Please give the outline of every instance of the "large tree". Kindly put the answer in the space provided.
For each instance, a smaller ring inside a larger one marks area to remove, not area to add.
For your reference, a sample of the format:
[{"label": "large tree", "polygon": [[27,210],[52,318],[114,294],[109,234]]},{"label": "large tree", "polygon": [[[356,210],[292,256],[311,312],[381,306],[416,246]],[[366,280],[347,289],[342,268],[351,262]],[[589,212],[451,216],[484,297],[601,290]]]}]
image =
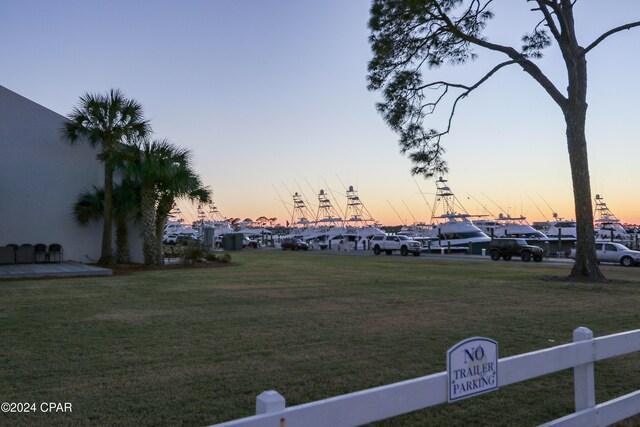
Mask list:
[{"label": "large tree", "polygon": [[105,94],[94,94],[88,93],[82,96],[78,104],[69,115],[62,129],[63,136],[72,144],[86,142],[93,146],[100,146],[100,151],[97,158],[104,163],[104,183],[103,228],[101,254],[98,264],[113,264],[112,248],[113,204],[113,181],[114,167],[113,160],[114,154],[121,144],[130,144],[150,133],[149,122],[144,119],[141,105],[134,100],[127,99],[120,90],[112,89]]},{"label": "large tree", "polygon": [[[370,40],[374,58],[369,63],[369,89],[382,91],[383,101],[378,104],[378,109],[390,127],[399,134],[400,149],[415,163],[411,173],[429,177],[447,170],[440,139],[449,132],[458,102],[506,67],[518,66],[540,85],[562,112],[566,126],[566,137],[571,170],[578,235],[576,260],[570,277],[601,281],[603,277],[596,263],[590,183],[585,130],[587,106],[587,56],[608,37],[624,30],[640,26],[640,22],[634,22],[611,29],[593,40],[585,47],[578,42],[574,18],[574,8],[577,0],[527,0],[539,17],[539,23],[522,37],[522,45],[517,47],[493,43],[482,33],[493,16],[490,6],[493,0],[373,0],[369,25],[371,31]],[[454,82],[437,79],[425,81],[422,73],[446,63],[453,65],[464,64],[476,58],[478,51],[492,51],[504,56],[504,61],[497,63],[475,82],[469,83]],[[536,59],[542,58],[542,51],[556,42],[567,70],[567,90],[562,90],[537,66]],[[443,130],[424,128],[425,119],[448,101],[449,105],[448,122]],[[605,7],[600,3],[593,8]]]},{"label": "large tree", "polygon": [[140,225],[143,242],[143,254],[145,264],[157,264],[161,259],[162,244],[161,239],[164,220],[177,197],[190,197],[208,200],[209,193],[202,185],[191,165],[189,150],[178,147],[166,140],[144,140],[133,146],[124,146],[116,155],[117,163],[125,178],[137,184],[140,189]]}]

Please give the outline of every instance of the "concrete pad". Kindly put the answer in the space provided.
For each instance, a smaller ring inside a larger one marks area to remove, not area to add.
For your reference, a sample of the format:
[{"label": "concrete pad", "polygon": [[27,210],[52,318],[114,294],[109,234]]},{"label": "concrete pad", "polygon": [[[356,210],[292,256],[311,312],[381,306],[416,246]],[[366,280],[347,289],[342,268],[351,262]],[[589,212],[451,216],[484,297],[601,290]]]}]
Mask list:
[{"label": "concrete pad", "polygon": [[53,277],[97,276],[108,276],[112,275],[112,270],[105,268],[97,267],[75,262],[63,262],[59,263],[31,264],[22,264],[0,265],[0,279],[36,278]]}]

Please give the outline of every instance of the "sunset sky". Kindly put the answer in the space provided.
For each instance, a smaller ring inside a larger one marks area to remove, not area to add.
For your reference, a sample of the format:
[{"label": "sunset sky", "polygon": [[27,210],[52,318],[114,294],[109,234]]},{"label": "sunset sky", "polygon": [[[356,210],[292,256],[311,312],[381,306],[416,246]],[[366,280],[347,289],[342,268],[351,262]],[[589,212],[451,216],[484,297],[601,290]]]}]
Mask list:
[{"label": "sunset sky", "polygon": [[[333,192],[339,209],[345,209],[345,186],[353,185],[372,215],[384,224],[430,220],[423,196],[432,203],[435,181],[410,177],[410,161],[399,153],[396,135],[389,130],[374,107],[380,96],[366,90],[367,63],[371,58],[367,24],[370,4],[369,0],[221,0],[69,1],[3,0],[0,4],[0,85],[66,116],[83,93],[119,88],[142,104],[158,138],[165,138],[192,151],[196,170],[213,192],[218,209],[227,217],[276,217],[285,224],[293,191],[303,192],[314,206],[320,188]],[[496,204],[512,215],[526,214],[531,222],[551,217],[552,209],[565,218],[575,217],[562,113],[545,92],[516,66],[502,71],[460,104],[450,134],[444,138],[449,184],[470,213],[484,213],[481,204],[497,214]],[[587,125],[592,191],[603,195],[609,206],[623,222],[640,223],[640,147],[637,134],[640,91],[638,83],[640,28],[615,34],[589,53],[589,109]],[[576,18],[581,45],[587,45],[607,29],[640,19],[640,3],[636,0],[610,0],[606,2],[577,1]],[[497,15],[485,31],[489,40],[518,47],[523,34],[532,30],[540,18],[526,1],[497,0],[493,8]],[[472,64],[428,72],[424,79],[443,77],[471,85],[503,58],[499,55],[478,50],[480,58]],[[566,87],[565,74],[555,45],[539,64],[562,91]],[[195,208],[182,206],[187,217],[195,216]],[[430,125],[442,128],[442,120]]]}]

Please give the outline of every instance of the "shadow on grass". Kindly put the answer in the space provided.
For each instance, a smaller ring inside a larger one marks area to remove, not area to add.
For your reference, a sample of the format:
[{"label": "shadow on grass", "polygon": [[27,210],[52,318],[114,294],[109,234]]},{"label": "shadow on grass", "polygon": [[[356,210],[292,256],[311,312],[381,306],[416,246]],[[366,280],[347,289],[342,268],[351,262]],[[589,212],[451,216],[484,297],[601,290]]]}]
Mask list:
[{"label": "shadow on grass", "polygon": [[215,268],[232,267],[238,265],[232,262],[225,263],[225,262],[206,261],[204,262],[186,263],[181,263],[158,265],[130,264],[121,264],[113,265],[109,267],[113,272],[113,275],[126,275],[143,272],[152,271],[172,271],[187,270],[207,268]]}]

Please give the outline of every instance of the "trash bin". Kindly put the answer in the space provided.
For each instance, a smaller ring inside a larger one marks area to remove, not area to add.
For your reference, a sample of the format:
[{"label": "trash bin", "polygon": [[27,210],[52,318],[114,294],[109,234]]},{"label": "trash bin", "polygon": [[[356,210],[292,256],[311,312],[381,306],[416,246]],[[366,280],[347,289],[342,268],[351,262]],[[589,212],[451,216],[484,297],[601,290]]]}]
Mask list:
[{"label": "trash bin", "polygon": [[215,230],[212,228],[204,228],[204,233],[203,240],[204,246],[207,251],[210,251],[214,249],[215,245]]},{"label": "trash bin", "polygon": [[228,234],[223,236],[223,249],[226,250],[235,250],[235,235],[233,234]]},{"label": "trash bin", "polygon": [[243,248],[243,243],[244,235],[242,234],[234,234],[234,245],[233,243],[234,249],[232,250],[242,250]]}]

